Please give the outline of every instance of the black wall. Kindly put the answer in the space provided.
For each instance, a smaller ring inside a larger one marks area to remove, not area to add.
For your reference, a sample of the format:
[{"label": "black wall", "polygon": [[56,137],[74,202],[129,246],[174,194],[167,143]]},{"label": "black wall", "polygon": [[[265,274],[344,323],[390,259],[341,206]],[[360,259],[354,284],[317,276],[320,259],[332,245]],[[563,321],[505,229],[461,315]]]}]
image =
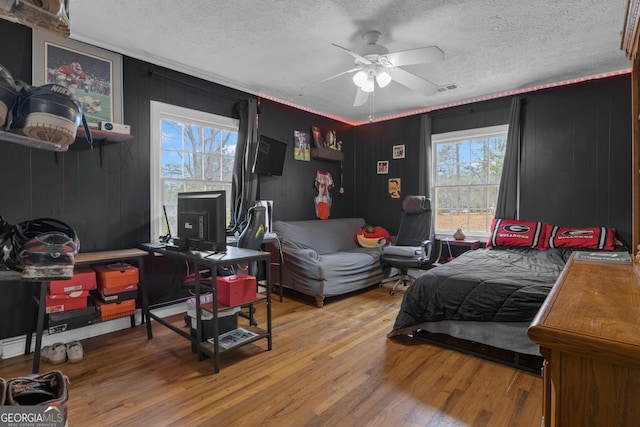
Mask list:
[{"label": "black wall", "polygon": [[[282,176],[265,176],[260,178],[259,199],[274,201],[274,220],[298,220],[315,218],[314,201],[317,191],[314,186],[316,171],[329,172],[333,179],[335,187],[331,192],[332,202],[330,218],[353,217],[355,214],[354,195],[356,190],[354,154],[355,150],[355,131],[352,126],[274,102],[260,99],[261,107],[259,133],[290,144],[286,158]],[[337,139],[342,142],[342,149],[345,154],[344,170],[342,182],[344,193],[339,192],[341,184],[340,163],[321,159],[312,158],[310,162],[293,160],[293,136],[295,130],[307,132],[310,138],[311,126],[318,126],[324,136],[328,130],[335,130]]]},{"label": "black wall", "polygon": [[[632,143],[630,74],[522,94],[522,103],[521,218],[544,221],[561,226],[600,226],[615,227],[621,240],[630,248],[632,232]],[[365,217],[369,223],[385,227],[393,234],[397,232],[400,218],[401,201],[388,197],[388,178],[401,177],[403,196],[418,192],[418,163],[420,120],[419,115],[401,119],[358,127],[356,131],[357,143],[356,157],[357,175],[356,215]],[[502,98],[431,112],[433,134],[508,123],[511,98]],[[405,143],[406,159],[392,159],[392,146]],[[378,160],[390,161],[389,175],[377,175],[375,167]]]}]

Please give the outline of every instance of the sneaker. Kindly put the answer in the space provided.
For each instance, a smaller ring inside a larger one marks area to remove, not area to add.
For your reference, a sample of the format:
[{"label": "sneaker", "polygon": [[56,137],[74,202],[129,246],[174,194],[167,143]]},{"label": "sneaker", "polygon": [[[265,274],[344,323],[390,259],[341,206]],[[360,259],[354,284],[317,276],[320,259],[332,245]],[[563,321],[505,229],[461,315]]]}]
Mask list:
[{"label": "sneaker", "polygon": [[16,224],[13,228],[11,253],[6,263],[8,267],[22,272],[22,279],[39,281],[51,279],[56,280],[72,279],[73,275],[73,270],[75,263],[75,256],[79,249],[79,242],[75,230],[68,225],[58,220],[50,218],[41,218]]},{"label": "sneaker", "polygon": [[76,138],[76,132],[82,121],[83,112],[80,103],[74,99],[72,92],[65,87],[57,84],[47,84],[42,86],[27,88],[21,91],[18,102],[14,109],[12,129],[21,129],[26,136],[60,145],[62,147],[57,151],[66,151]]},{"label": "sneaker", "polygon": [[8,71],[8,70],[0,65],[0,128],[5,128],[6,121],[11,118],[11,111],[15,104],[17,97],[17,91],[14,79]]},{"label": "sneaker", "polygon": [[80,342],[76,340],[66,343],[66,350],[67,360],[71,363],[77,363],[83,360],[83,348]]},{"label": "sneaker", "polygon": [[7,381],[6,405],[32,405],[61,406],[65,408],[68,406],[68,378],[59,371],[52,371],[41,375],[36,374],[28,376],[13,378]]},{"label": "sneaker", "polygon": [[5,380],[2,378],[0,378],[0,406],[4,405],[6,396],[7,384],[6,380]]},{"label": "sneaker", "polygon": [[46,362],[50,364],[55,365],[64,363],[67,359],[67,346],[63,343],[55,343],[54,345],[48,346],[43,347],[41,351],[41,359]]},{"label": "sneaker", "polygon": [[1,215],[0,218],[0,267],[4,266],[4,260],[8,255],[10,247],[10,243],[12,230],[12,225],[7,222]]}]

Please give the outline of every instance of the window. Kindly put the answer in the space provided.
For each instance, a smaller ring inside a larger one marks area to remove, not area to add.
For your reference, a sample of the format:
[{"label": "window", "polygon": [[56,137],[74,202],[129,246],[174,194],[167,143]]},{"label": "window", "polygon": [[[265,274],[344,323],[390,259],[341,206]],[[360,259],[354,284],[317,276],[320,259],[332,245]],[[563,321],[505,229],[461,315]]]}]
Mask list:
[{"label": "window", "polygon": [[468,236],[484,237],[488,236],[496,205],[507,139],[508,125],[490,127],[432,135],[433,170],[435,221],[435,228],[438,235],[451,235],[459,228],[463,228]]},{"label": "window", "polygon": [[165,208],[171,232],[174,237],[177,232],[177,196],[178,192],[221,190],[227,190],[227,224],[230,218],[230,206],[231,186],[237,141],[238,121],[234,119],[153,101],[151,101],[151,241],[156,240],[159,236],[168,234],[167,226],[164,218],[163,206]]}]

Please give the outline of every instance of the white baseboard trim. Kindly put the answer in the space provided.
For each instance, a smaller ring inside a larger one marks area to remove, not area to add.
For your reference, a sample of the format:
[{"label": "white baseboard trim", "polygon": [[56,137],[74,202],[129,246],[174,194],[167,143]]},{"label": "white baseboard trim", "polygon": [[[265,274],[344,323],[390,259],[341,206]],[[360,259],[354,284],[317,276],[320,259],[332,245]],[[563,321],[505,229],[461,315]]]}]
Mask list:
[{"label": "white baseboard trim", "polygon": [[[42,346],[50,345],[54,343],[61,342],[66,343],[75,340],[80,340],[89,338],[131,327],[130,316],[95,324],[50,335],[46,334],[42,336]],[[6,359],[24,354],[26,339],[26,335],[15,337],[0,340],[0,359]],[[187,312],[184,303],[178,303],[172,305],[152,310],[153,313],[162,318],[177,314]],[[137,309],[135,316],[135,325],[141,325],[141,309]],[[35,346],[35,333],[32,338],[31,346],[32,352]]]}]

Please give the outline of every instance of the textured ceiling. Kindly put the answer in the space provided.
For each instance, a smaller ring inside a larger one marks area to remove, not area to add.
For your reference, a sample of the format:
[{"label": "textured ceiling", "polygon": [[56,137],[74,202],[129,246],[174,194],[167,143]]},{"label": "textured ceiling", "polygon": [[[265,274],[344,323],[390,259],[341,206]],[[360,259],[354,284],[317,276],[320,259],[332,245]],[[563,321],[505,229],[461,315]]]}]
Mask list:
[{"label": "textured ceiling", "polygon": [[[627,0],[396,0],[335,0],[331,1],[303,0],[181,0],[132,1],[128,0],[70,0],[71,38],[248,92],[288,103],[351,123],[359,123],[417,111],[421,111],[551,84],[627,70],[632,66],[620,47]],[[331,44],[336,44],[361,54],[366,45],[361,36],[367,30],[378,30],[383,34],[378,43],[393,52],[435,45],[445,53],[443,62],[407,66],[403,68],[439,86],[455,83],[458,88],[426,97],[394,82],[381,89],[362,106],[353,107],[356,89],[349,73],[321,83],[314,83],[354,67],[354,57]]]}]

